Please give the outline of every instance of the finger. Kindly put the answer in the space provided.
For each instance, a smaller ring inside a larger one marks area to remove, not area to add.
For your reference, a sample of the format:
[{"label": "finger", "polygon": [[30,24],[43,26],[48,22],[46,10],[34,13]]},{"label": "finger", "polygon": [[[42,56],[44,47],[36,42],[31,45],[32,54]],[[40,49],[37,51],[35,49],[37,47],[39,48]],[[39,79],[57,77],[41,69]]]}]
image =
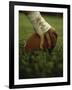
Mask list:
[{"label": "finger", "polygon": [[51,40],[52,48],[54,48],[56,44],[57,39],[57,35],[55,31],[51,29],[50,31],[49,29],[49,33]]},{"label": "finger", "polygon": [[51,39],[48,32],[46,34],[46,38],[48,45],[49,50],[51,47]]}]

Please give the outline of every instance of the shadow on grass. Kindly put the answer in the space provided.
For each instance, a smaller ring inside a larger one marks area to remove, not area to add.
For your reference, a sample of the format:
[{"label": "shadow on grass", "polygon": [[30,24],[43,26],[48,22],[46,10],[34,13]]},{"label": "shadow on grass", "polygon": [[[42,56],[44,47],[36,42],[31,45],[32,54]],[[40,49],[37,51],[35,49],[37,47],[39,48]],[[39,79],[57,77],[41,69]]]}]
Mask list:
[{"label": "shadow on grass", "polygon": [[24,50],[24,46],[22,42],[20,42],[19,53],[19,79],[35,78],[39,78],[52,77],[62,77],[63,75],[63,49],[61,45],[59,46],[61,47],[58,47],[54,48],[52,52],[50,54],[49,51],[47,49],[41,50],[36,50],[32,52],[27,52]]}]

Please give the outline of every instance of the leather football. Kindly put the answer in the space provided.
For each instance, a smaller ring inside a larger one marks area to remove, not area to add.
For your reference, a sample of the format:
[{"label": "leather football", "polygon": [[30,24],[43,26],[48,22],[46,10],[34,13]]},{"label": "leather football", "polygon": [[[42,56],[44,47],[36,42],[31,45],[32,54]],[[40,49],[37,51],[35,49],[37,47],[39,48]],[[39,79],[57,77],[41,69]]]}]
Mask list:
[{"label": "leather football", "polygon": [[[51,30],[47,30],[49,31],[45,33],[44,37],[44,41],[43,48],[46,49],[53,49],[56,45],[57,40],[57,36],[58,36],[56,31],[52,29],[49,29]],[[31,51],[35,50],[40,49],[40,37],[37,33],[33,33],[31,37],[27,40],[25,47],[26,52],[27,51]]]}]

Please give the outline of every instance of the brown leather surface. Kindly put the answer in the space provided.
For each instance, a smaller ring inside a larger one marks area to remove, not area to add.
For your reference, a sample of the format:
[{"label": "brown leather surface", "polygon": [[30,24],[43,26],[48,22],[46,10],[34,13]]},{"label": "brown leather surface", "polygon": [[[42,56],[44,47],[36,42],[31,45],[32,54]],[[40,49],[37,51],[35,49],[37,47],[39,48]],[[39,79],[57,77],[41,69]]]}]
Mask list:
[{"label": "brown leather surface", "polygon": [[[45,34],[45,36],[44,36],[44,44],[43,44],[43,48],[45,48],[45,49],[51,49],[54,48],[56,46],[56,42],[57,42],[57,34],[56,31],[53,30],[51,30],[52,29],[48,30],[48,32]],[[38,34],[35,33],[27,40],[25,48],[26,51],[32,51],[32,50],[40,49],[40,37],[38,36]],[[47,35],[49,36],[47,37]],[[49,38],[48,38],[49,37]]]}]

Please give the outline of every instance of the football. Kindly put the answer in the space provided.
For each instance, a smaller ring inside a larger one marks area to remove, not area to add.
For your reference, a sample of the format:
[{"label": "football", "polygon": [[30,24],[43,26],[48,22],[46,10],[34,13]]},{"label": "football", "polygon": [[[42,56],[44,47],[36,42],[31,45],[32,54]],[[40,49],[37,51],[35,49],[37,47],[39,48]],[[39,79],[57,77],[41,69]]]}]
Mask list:
[{"label": "football", "polygon": [[[57,32],[50,29],[49,31],[48,29],[48,33],[47,31],[46,34],[44,36],[44,41],[43,48],[46,49],[52,49],[56,46],[57,38]],[[31,51],[35,50],[40,49],[40,36],[38,34],[34,33],[35,34],[31,34],[33,35],[27,40],[25,48],[26,51]],[[49,39],[47,38],[46,37],[47,34],[48,34],[50,38]],[[51,42],[51,44],[48,43]],[[50,40],[50,41],[49,42],[49,40]]]}]

